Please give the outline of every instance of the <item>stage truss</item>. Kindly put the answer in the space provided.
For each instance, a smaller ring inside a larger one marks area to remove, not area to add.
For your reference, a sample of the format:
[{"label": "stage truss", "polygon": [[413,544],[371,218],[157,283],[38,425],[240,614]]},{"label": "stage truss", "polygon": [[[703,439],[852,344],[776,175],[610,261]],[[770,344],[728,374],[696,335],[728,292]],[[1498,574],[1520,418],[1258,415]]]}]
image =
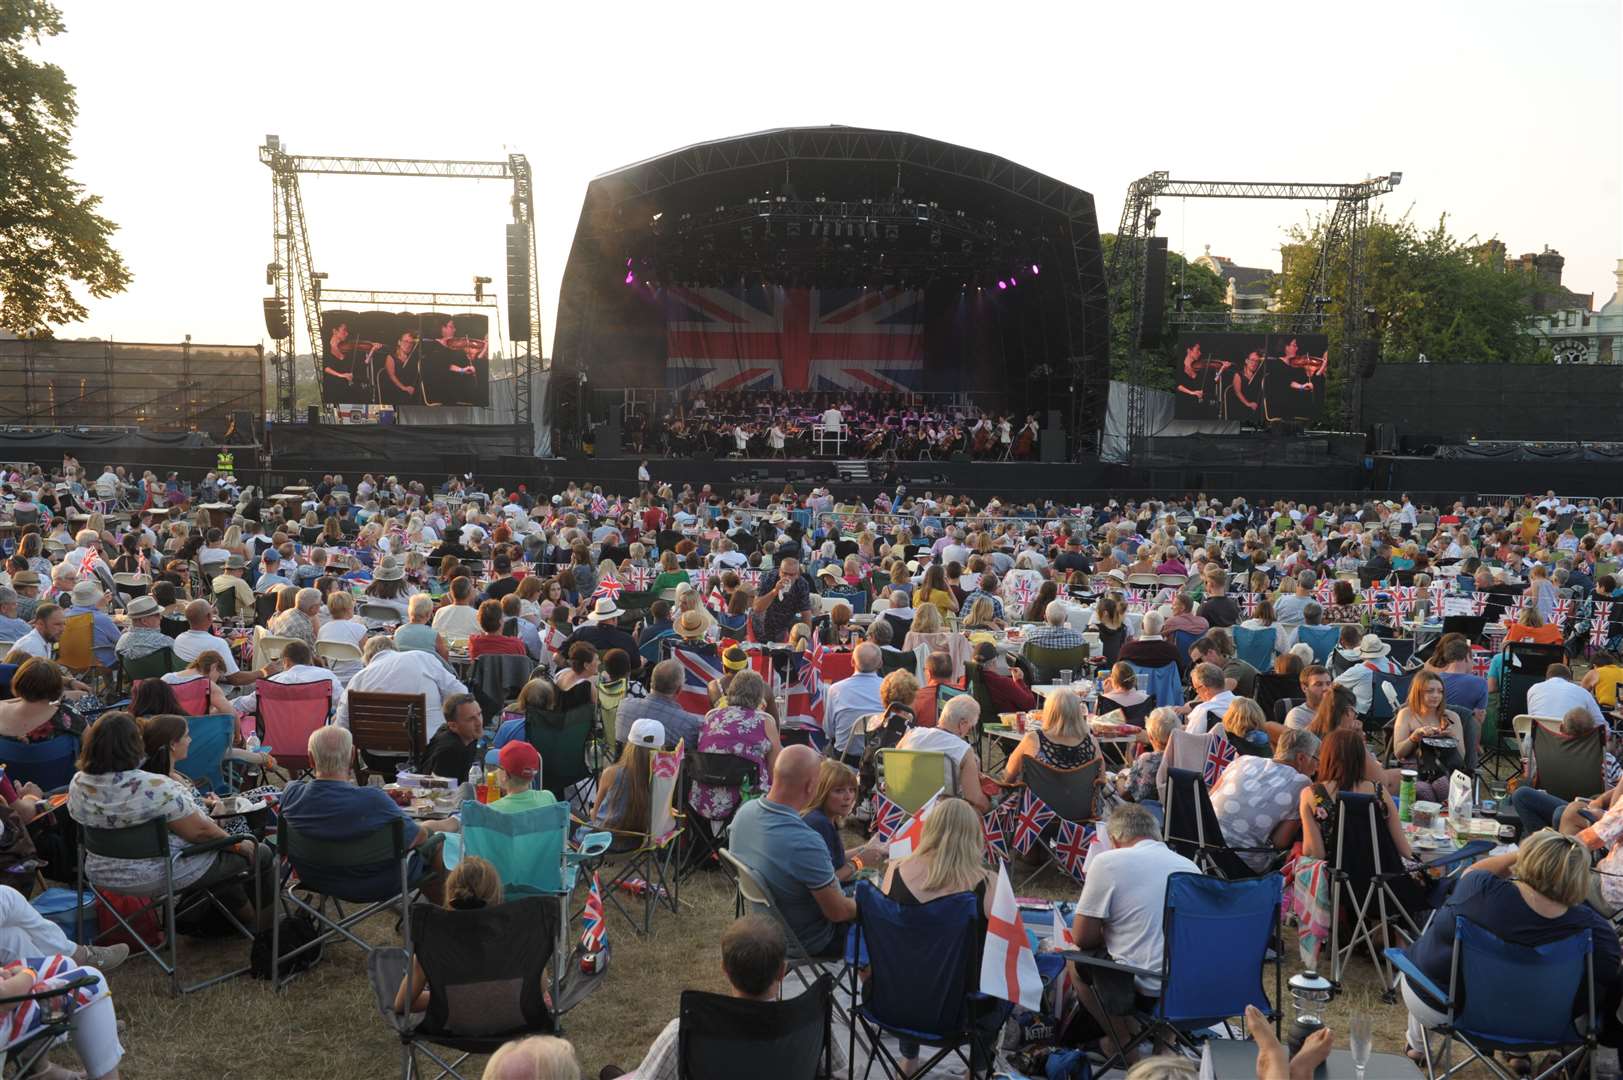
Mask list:
[{"label": "stage truss", "polygon": [[273,258],[266,274],[274,296],[287,308],[289,334],[278,343],[273,362],[276,378],[276,420],[291,423],[295,409],[296,332],[301,318],[310,343],[313,366],[321,352],[320,311],[323,303],[379,303],[438,306],[499,307],[495,298],[475,293],[332,289],[322,288],[322,276],[316,272],[299,182],[299,174],[324,174],[399,177],[427,177],[511,181],[513,223],[527,236],[529,335],[514,342],[515,423],[526,430],[533,426],[533,375],[547,366],[542,354],[539,270],[536,249],[532,171],[525,155],[515,153],[500,161],[418,159],[289,154],[277,136],[267,136],[265,145],[259,148],[260,161],[269,167],[273,182]]},{"label": "stage truss", "polygon": [[[1331,201],[1335,206],[1315,262],[1313,276],[1296,313],[1263,313],[1261,318],[1224,316],[1222,324],[1247,329],[1280,329],[1289,332],[1306,332],[1323,326],[1330,258],[1345,243],[1348,269],[1346,290],[1338,299],[1343,328],[1341,347],[1346,374],[1344,405],[1348,426],[1358,429],[1362,408],[1362,381],[1356,368],[1372,329],[1363,302],[1363,249],[1372,198],[1389,192],[1402,180],[1399,172],[1351,183],[1252,182],[1172,180],[1167,172],[1158,170],[1129,185],[1109,269],[1110,293],[1114,310],[1130,311],[1127,364],[1129,385],[1128,462],[1135,459],[1146,436],[1145,384],[1149,359],[1139,340],[1145,302],[1149,239],[1153,236],[1159,211],[1154,204],[1158,197],[1308,200]],[[1189,325],[1212,325],[1196,314],[1183,320]]]}]

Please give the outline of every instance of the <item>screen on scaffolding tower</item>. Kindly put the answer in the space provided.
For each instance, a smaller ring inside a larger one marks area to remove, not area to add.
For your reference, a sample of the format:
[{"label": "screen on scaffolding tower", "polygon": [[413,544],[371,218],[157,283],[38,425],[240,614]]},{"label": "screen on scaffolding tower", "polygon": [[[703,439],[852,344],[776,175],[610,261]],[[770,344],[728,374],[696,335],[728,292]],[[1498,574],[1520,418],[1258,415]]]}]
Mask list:
[{"label": "screen on scaffolding tower", "polygon": [[489,317],[480,314],[406,313],[324,310],[321,322],[322,352],[320,370],[324,404],[359,404],[449,406],[484,406],[488,404],[489,358]]},{"label": "screen on scaffolding tower", "polygon": [[1185,420],[1226,419],[1261,425],[1274,422],[1315,420],[1323,409],[1328,368],[1328,338],[1321,334],[1227,332],[1185,333],[1178,338],[1174,417]]}]

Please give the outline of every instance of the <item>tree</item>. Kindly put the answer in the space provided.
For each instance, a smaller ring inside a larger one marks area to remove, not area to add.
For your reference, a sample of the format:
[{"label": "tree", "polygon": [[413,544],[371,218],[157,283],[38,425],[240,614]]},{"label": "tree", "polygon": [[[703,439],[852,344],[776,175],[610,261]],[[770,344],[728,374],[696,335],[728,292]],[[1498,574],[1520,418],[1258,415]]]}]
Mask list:
[{"label": "tree", "polygon": [[[1448,232],[1446,214],[1424,233],[1406,217],[1389,221],[1377,209],[1364,236],[1364,306],[1372,311],[1371,332],[1379,339],[1381,362],[1416,362],[1423,352],[1432,363],[1533,363],[1539,360],[1538,342],[1527,333],[1532,315],[1533,284],[1521,275],[1490,266],[1478,254],[1480,245],[1475,237],[1459,240]],[[1331,257],[1327,295],[1332,298],[1329,330],[1333,356],[1341,356],[1342,319],[1338,305],[1346,287],[1346,247],[1339,243]],[[1288,268],[1281,282],[1280,299],[1283,310],[1298,310],[1316,261],[1304,258]],[[1291,241],[1319,250],[1328,219],[1322,218],[1289,230]]]},{"label": "tree", "polygon": [[72,289],[77,282],[93,297],[104,298],[126,289],[131,275],[109,241],[116,225],[96,211],[101,201],[68,176],[71,131],[77,112],[74,89],[58,65],[39,63],[25,54],[24,47],[63,32],[61,13],[47,0],[6,0],[0,7],[0,328],[25,337],[50,337],[52,327],[85,318],[87,311]]},{"label": "tree", "polygon": [[[1227,285],[1220,276],[1208,268],[1186,260],[1181,254],[1168,251],[1164,311],[1158,345],[1146,346],[1146,386],[1166,388],[1173,384],[1178,331],[1174,324],[1180,295],[1184,297],[1183,312],[1227,312]],[[1111,377],[1120,380],[1128,379],[1127,360],[1129,353],[1132,312],[1126,310],[1125,298],[1112,295]],[[1105,266],[1109,267],[1117,236],[1107,233],[1100,236]]]}]

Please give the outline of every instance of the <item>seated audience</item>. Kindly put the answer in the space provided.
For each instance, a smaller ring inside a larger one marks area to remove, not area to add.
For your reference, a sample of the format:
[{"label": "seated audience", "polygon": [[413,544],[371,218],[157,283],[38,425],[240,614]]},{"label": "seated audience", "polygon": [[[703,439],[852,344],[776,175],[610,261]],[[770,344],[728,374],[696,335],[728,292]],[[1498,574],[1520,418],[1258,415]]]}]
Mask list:
[{"label": "seated audience", "polygon": [[973,698],[966,695],[952,699],[942,709],[934,728],[915,727],[905,733],[898,744],[898,749],[942,752],[945,756],[943,782],[946,794],[960,797],[983,814],[990,806],[990,800],[982,788],[982,777],[978,754],[970,741],[975,738],[979,709]]},{"label": "seated audience", "polygon": [[[1249,755],[1239,757],[1226,767],[1209,795],[1226,843],[1232,848],[1288,850],[1299,840],[1301,791],[1308,786],[1317,767],[1319,740],[1306,730],[1285,729],[1271,757]],[[1270,858],[1265,850],[1252,850],[1239,856],[1260,873],[1268,864]]]}]

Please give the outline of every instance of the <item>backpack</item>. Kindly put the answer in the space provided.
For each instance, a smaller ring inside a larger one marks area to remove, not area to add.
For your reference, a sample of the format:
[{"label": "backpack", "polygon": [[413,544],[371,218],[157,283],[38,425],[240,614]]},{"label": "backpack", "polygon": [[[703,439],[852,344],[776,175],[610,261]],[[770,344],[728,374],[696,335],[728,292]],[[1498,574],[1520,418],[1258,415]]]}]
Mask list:
[{"label": "backpack", "polygon": [[[322,936],[311,917],[300,912],[282,918],[280,922],[281,956],[285,957]],[[271,963],[273,934],[270,929],[255,933],[250,954],[250,975],[256,979],[269,979],[271,975]],[[325,946],[317,945],[280,964],[280,974],[290,975],[305,971],[315,966],[322,958]]]}]

